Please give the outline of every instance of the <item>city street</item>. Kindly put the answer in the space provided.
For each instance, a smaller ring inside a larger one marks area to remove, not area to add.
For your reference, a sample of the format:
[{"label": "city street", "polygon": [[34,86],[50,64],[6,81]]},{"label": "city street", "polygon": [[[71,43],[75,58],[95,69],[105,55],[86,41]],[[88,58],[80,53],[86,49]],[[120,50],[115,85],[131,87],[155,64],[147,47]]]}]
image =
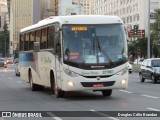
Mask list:
[{"label": "city street", "polygon": [[[140,120],[159,120],[159,118],[153,117],[152,118],[148,117],[143,118],[141,117],[128,117],[130,118],[122,117],[110,117],[109,115],[98,112],[99,111],[160,111],[160,106],[159,102],[160,100],[160,96],[159,92],[160,82],[154,85],[151,81],[147,80],[143,83],[140,83],[139,77],[137,73],[129,74],[129,85],[128,89],[124,90],[114,90],[111,97],[103,97],[101,92],[95,92],[89,91],[69,93],[65,96],[67,97],[62,99],[63,98],[57,99],[54,95],[53,96],[48,88],[43,91],[38,91],[32,92],[29,86],[29,84],[24,81],[19,77],[15,77],[14,65],[9,65],[8,68],[0,68],[0,111],[89,111],[102,117],[92,117],[93,120]],[[55,117],[51,115],[52,117],[43,118],[41,119],[56,120],[79,120],[83,119],[87,120],[91,119],[90,117],[81,117],[77,112],[77,117],[64,117],[66,118],[60,117]],[[13,120],[13,118],[1,118],[3,120]],[[25,118],[25,120],[32,119],[30,118]],[[16,120],[18,118],[14,118]]]}]

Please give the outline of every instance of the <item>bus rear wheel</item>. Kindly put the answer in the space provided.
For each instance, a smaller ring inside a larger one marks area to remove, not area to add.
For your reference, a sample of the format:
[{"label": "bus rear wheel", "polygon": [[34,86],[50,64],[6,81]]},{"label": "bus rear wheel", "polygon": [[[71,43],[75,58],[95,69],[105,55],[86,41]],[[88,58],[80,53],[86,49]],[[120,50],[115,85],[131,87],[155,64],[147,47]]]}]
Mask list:
[{"label": "bus rear wheel", "polygon": [[32,91],[43,90],[44,90],[44,86],[38,85],[34,83],[33,84],[33,79],[31,71],[29,73],[29,79],[30,87]]},{"label": "bus rear wheel", "polygon": [[112,90],[102,90],[102,95],[105,96],[111,96],[112,92]]}]

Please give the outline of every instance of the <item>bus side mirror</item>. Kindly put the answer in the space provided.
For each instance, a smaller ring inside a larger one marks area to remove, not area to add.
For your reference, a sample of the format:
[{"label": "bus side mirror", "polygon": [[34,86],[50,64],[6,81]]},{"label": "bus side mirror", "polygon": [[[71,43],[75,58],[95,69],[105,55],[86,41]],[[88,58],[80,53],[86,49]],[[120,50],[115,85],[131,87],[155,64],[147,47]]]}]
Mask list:
[{"label": "bus side mirror", "polygon": [[34,42],[34,52],[39,52],[40,50],[40,43],[38,42]]}]

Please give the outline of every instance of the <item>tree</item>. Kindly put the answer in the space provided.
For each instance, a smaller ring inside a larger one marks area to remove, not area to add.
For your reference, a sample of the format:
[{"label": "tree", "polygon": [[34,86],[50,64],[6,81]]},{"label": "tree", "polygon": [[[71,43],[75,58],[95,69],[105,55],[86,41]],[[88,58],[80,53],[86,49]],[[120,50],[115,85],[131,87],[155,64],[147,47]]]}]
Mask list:
[{"label": "tree", "polygon": [[145,58],[147,57],[147,38],[138,38],[138,39],[129,43],[128,46],[129,55],[133,57],[130,57],[130,60],[133,61],[138,57]]},{"label": "tree", "polygon": [[4,31],[0,31],[0,55],[1,53],[3,57],[8,57],[9,55],[9,33],[7,29],[6,30],[6,25],[4,25],[3,29],[4,27]]},{"label": "tree", "polygon": [[156,9],[158,10],[155,10],[155,18],[156,16],[155,22],[151,24],[151,28],[152,34],[151,32],[152,36],[152,48],[154,57],[160,57],[160,9]]}]

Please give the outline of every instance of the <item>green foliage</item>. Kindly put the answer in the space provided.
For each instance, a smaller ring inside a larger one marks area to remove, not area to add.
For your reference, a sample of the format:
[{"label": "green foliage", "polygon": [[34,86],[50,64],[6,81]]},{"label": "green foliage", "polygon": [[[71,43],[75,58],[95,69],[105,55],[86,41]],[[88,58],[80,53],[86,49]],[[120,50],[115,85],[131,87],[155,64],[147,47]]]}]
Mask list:
[{"label": "green foliage", "polygon": [[151,38],[152,36],[152,48],[154,57],[160,57],[160,9],[156,9],[158,10],[155,10],[156,19],[154,23],[151,24],[151,29],[152,33],[150,34],[152,34]]},{"label": "green foliage", "polygon": [[139,56],[145,58],[147,57],[147,38],[140,38],[135,41],[130,42],[128,45],[128,46],[129,55],[133,55],[132,56],[131,60],[132,59],[131,61],[135,61],[133,60],[137,58],[137,56]]},{"label": "green foliage", "polygon": [[9,54],[9,32],[7,31],[0,31],[0,55],[1,53],[4,58],[5,54],[5,47],[6,49],[6,56],[10,55]]}]

